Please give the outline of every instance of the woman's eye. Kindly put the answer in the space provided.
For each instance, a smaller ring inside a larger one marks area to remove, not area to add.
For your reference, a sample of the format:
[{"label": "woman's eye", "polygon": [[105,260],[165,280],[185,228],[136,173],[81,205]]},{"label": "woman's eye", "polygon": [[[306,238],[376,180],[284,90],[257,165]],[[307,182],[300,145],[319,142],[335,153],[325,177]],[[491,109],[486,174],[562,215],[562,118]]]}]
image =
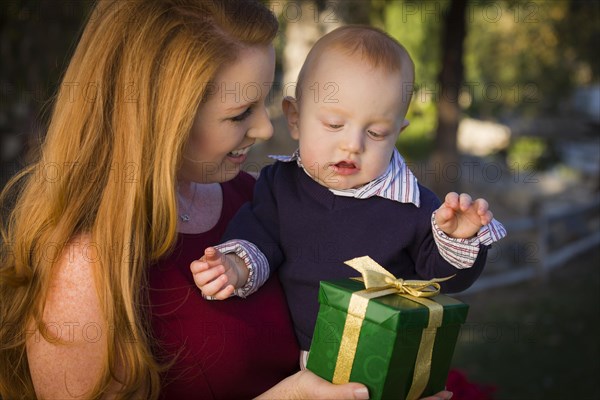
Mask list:
[{"label": "woman's eye", "polygon": [[339,129],[343,127],[343,125],[339,124],[327,124],[329,128],[334,129]]},{"label": "woman's eye", "polygon": [[234,117],[230,118],[230,120],[235,122],[239,122],[244,120],[251,115],[252,111],[252,107],[248,107],[245,111],[238,115]]}]

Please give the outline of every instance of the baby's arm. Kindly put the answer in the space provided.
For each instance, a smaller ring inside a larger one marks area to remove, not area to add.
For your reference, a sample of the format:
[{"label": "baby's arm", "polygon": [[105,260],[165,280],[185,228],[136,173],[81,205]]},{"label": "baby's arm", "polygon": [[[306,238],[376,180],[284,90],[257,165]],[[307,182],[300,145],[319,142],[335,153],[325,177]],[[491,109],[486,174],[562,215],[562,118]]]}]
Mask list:
[{"label": "baby's arm", "polygon": [[195,282],[198,287],[202,292],[204,296],[209,296],[215,299],[223,300],[233,295],[235,289],[238,289],[245,285],[248,279],[249,272],[247,267],[242,258],[233,253],[224,254],[214,247],[209,247],[205,249],[204,256],[198,260],[193,261],[190,266]]},{"label": "baby's arm", "polygon": [[191,263],[190,268],[195,282],[206,298],[213,300],[222,300],[234,295],[245,298],[259,289],[270,276],[269,262],[260,249],[254,244],[245,240],[233,239],[205,250],[205,254],[202,258]]},{"label": "baby's arm", "polygon": [[[262,168],[261,175],[255,186],[254,197],[252,202],[244,204],[230,222],[226,231],[221,239],[226,242],[215,246],[221,254],[214,263],[206,263],[206,257],[190,265],[196,283],[205,296],[214,296],[209,298],[222,299],[231,295],[232,288],[227,288],[228,284],[235,288],[232,294],[242,297],[246,297],[256,291],[264,284],[271,274],[271,268],[275,269],[284,259],[279,243],[279,229],[278,210],[274,190],[275,184],[276,164]],[[231,253],[239,256],[229,261],[236,263],[242,260],[247,269],[247,280],[245,284],[243,280],[231,282],[232,277],[239,276],[238,271],[234,269],[227,274],[228,268],[239,268],[237,264],[227,266],[223,264],[223,254],[229,255]],[[212,268],[220,265],[224,267],[217,272],[209,272]],[[219,278],[224,273],[225,277]]]}]

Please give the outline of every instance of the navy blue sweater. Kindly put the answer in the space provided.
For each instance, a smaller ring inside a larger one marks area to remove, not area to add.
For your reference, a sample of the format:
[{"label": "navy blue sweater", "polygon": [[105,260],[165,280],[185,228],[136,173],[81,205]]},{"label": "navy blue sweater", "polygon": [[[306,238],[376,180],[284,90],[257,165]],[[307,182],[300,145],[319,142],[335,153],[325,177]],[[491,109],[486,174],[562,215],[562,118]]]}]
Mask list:
[{"label": "navy blue sweater", "polygon": [[487,246],[482,245],[476,263],[470,269],[457,269],[443,259],[439,253],[432,234],[431,215],[440,205],[439,199],[428,189],[420,185],[420,208],[411,203],[401,203],[379,197],[365,199],[337,196],[313,180],[294,162],[278,162],[264,168],[256,184],[253,201],[244,205],[230,223],[223,240],[243,239],[254,243],[267,257],[272,272],[278,270],[285,292],[301,349],[309,349],[318,310],[318,290],[320,280],[332,280],[358,276],[358,272],[343,263],[348,259],[368,255],[400,279],[428,279],[456,274],[454,278],[441,284],[444,292],[457,292],[468,288],[479,276],[485,264]]}]

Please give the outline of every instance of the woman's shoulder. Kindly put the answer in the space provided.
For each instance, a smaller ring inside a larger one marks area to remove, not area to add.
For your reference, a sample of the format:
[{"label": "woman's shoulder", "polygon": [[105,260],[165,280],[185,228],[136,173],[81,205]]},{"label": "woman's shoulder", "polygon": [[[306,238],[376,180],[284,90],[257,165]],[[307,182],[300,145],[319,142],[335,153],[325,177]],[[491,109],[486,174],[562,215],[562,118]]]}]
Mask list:
[{"label": "woman's shoulder", "polygon": [[41,334],[38,326],[30,325],[29,330],[32,334],[27,340],[27,353],[30,370],[36,391],[42,398],[69,398],[72,393],[84,393],[92,388],[101,373],[101,362],[106,356],[105,338],[108,327],[103,313],[94,278],[95,256],[95,247],[89,235],[78,235],[67,242],[58,255],[49,277],[48,289],[44,304],[44,310],[41,323],[47,336]]},{"label": "woman's shoulder", "polygon": [[94,270],[98,256],[97,249],[89,234],[80,234],[70,239],[63,247],[49,276],[49,280],[44,319],[59,320],[74,318],[90,321],[95,321],[101,314],[100,303],[97,295]]}]

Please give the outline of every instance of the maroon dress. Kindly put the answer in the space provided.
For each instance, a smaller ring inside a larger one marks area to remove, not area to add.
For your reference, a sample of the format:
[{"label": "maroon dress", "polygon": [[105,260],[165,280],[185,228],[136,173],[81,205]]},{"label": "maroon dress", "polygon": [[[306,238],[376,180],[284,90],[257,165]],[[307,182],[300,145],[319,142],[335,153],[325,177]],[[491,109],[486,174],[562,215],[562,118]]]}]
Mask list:
[{"label": "maroon dress", "polygon": [[245,173],[240,173],[236,178],[221,185],[223,194],[223,209],[218,223],[210,231],[199,234],[179,234],[174,251],[149,269],[150,320],[157,346],[154,354],[163,362],[174,359],[173,366],[163,375],[161,399],[249,399],[265,391],[298,369],[299,351],[285,299],[277,277],[273,276],[258,292],[245,299],[233,297],[224,301],[208,301],[202,298],[200,290],[195,286],[189,266],[192,261],[200,257],[207,246],[218,244],[227,224],[240,206],[251,198],[254,179]]}]

